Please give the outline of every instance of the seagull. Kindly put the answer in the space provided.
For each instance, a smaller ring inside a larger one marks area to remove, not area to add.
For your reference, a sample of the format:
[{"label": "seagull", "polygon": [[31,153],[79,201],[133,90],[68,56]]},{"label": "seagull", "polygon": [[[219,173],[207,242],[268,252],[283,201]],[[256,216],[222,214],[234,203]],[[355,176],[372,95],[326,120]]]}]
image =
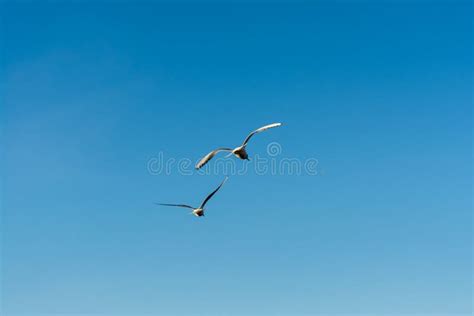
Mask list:
[{"label": "seagull", "polygon": [[216,154],[222,151],[231,152],[226,157],[233,155],[240,159],[245,160],[251,160],[248,158],[248,154],[245,149],[251,137],[256,134],[271,128],[278,127],[282,125],[281,123],[273,123],[268,125],[263,126],[252,132],[247,136],[242,145],[233,149],[224,147],[218,148],[212,151],[205,156],[196,164],[195,169],[199,169],[209,162]]},{"label": "seagull", "polygon": [[219,186],[211,193],[205,198],[201,205],[197,208],[188,205],[182,204],[172,204],[154,203],[158,205],[169,206],[180,207],[192,209],[191,215],[192,214],[198,217],[204,216],[204,208],[206,204],[212,197],[223,185],[226,181],[227,181],[228,177],[225,177],[225,178]]}]

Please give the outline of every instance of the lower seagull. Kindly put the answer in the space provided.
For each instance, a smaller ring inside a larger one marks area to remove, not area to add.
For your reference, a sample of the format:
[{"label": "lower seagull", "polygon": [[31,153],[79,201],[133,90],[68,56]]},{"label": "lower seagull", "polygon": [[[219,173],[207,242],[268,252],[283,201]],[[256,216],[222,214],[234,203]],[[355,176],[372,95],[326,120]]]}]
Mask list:
[{"label": "lower seagull", "polygon": [[199,217],[204,216],[204,208],[206,204],[212,197],[224,184],[227,181],[228,177],[225,177],[225,178],[219,186],[211,193],[205,198],[201,205],[197,208],[188,205],[182,204],[172,204],[154,203],[158,205],[169,206],[180,207],[192,209],[191,215],[192,214]]}]

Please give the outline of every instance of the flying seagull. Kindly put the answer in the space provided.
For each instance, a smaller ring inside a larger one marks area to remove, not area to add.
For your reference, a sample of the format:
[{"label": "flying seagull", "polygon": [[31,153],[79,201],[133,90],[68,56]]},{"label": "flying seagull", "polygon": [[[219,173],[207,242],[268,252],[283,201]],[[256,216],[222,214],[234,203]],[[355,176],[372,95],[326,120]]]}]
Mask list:
[{"label": "flying seagull", "polygon": [[222,151],[231,152],[227,157],[233,154],[237,157],[243,160],[249,160],[248,155],[245,149],[251,137],[256,134],[271,128],[278,127],[282,125],[281,123],[274,123],[259,128],[248,135],[241,146],[234,148],[235,149],[229,148],[218,148],[212,151],[205,156],[196,164],[195,169],[199,169],[209,162],[216,154]]},{"label": "flying seagull", "polygon": [[188,205],[182,204],[172,204],[154,203],[158,205],[169,206],[180,207],[192,209],[192,214],[199,217],[204,216],[204,208],[206,204],[212,197],[223,185],[227,180],[228,178],[227,176],[218,187],[211,193],[205,198],[201,205],[197,208]]}]

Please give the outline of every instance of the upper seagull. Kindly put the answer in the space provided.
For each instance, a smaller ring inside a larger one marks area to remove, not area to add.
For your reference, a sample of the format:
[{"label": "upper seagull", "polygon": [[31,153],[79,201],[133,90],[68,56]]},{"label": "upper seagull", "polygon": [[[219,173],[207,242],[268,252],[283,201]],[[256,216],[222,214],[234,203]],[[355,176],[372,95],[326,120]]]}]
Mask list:
[{"label": "upper seagull", "polygon": [[211,198],[223,185],[227,180],[228,178],[227,176],[218,187],[211,193],[205,198],[201,205],[197,208],[184,204],[172,204],[154,203],[158,205],[171,206],[180,207],[192,209],[192,214],[199,217],[204,216],[204,208],[206,204]]},{"label": "upper seagull", "polygon": [[218,148],[212,151],[205,156],[196,164],[195,169],[199,169],[209,162],[218,152],[225,151],[230,152],[229,156],[230,155],[234,155],[239,158],[243,160],[248,160],[248,154],[245,149],[251,137],[256,134],[271,128],[278,127],[282,125],[281,123],[273,123],[259,128],[248,135],[241,146],[234,148],[236,149],[228,148]]}]

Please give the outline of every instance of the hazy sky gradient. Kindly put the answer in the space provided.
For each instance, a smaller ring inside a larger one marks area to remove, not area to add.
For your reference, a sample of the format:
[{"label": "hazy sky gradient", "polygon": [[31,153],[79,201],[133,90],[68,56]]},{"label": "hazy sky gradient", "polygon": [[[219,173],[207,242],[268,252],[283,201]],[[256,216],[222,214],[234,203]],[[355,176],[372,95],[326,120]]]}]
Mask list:
[{"label": "hazy sky gradient", "polygon": [[[415,313],[468,314],[472,311],[472,4],[468,2],[352,2],[300,4],[198,4],[182,6],[152,2],[137,4],[88,1],[84,3],[1,4],[2,95],[1,117],[2,135],[2,238],[1,315],[73,314],[130,315],[278,315],[354,313],[395,314]],[[318,159],[318,175],[234,175],[208,205],[206,218],[194,218],[185,210],[154,206],[154,202],[198,204],[222,180],[224,175],[151,175],[146,163],[161,152],[168,158],[196,160],[216,146],[237,146],[251,130],[277,120],[285,126],[255,136],[248,148],[251,155],[267,156],[266,144],[277,141],[282,147],[281,157]]]}]

